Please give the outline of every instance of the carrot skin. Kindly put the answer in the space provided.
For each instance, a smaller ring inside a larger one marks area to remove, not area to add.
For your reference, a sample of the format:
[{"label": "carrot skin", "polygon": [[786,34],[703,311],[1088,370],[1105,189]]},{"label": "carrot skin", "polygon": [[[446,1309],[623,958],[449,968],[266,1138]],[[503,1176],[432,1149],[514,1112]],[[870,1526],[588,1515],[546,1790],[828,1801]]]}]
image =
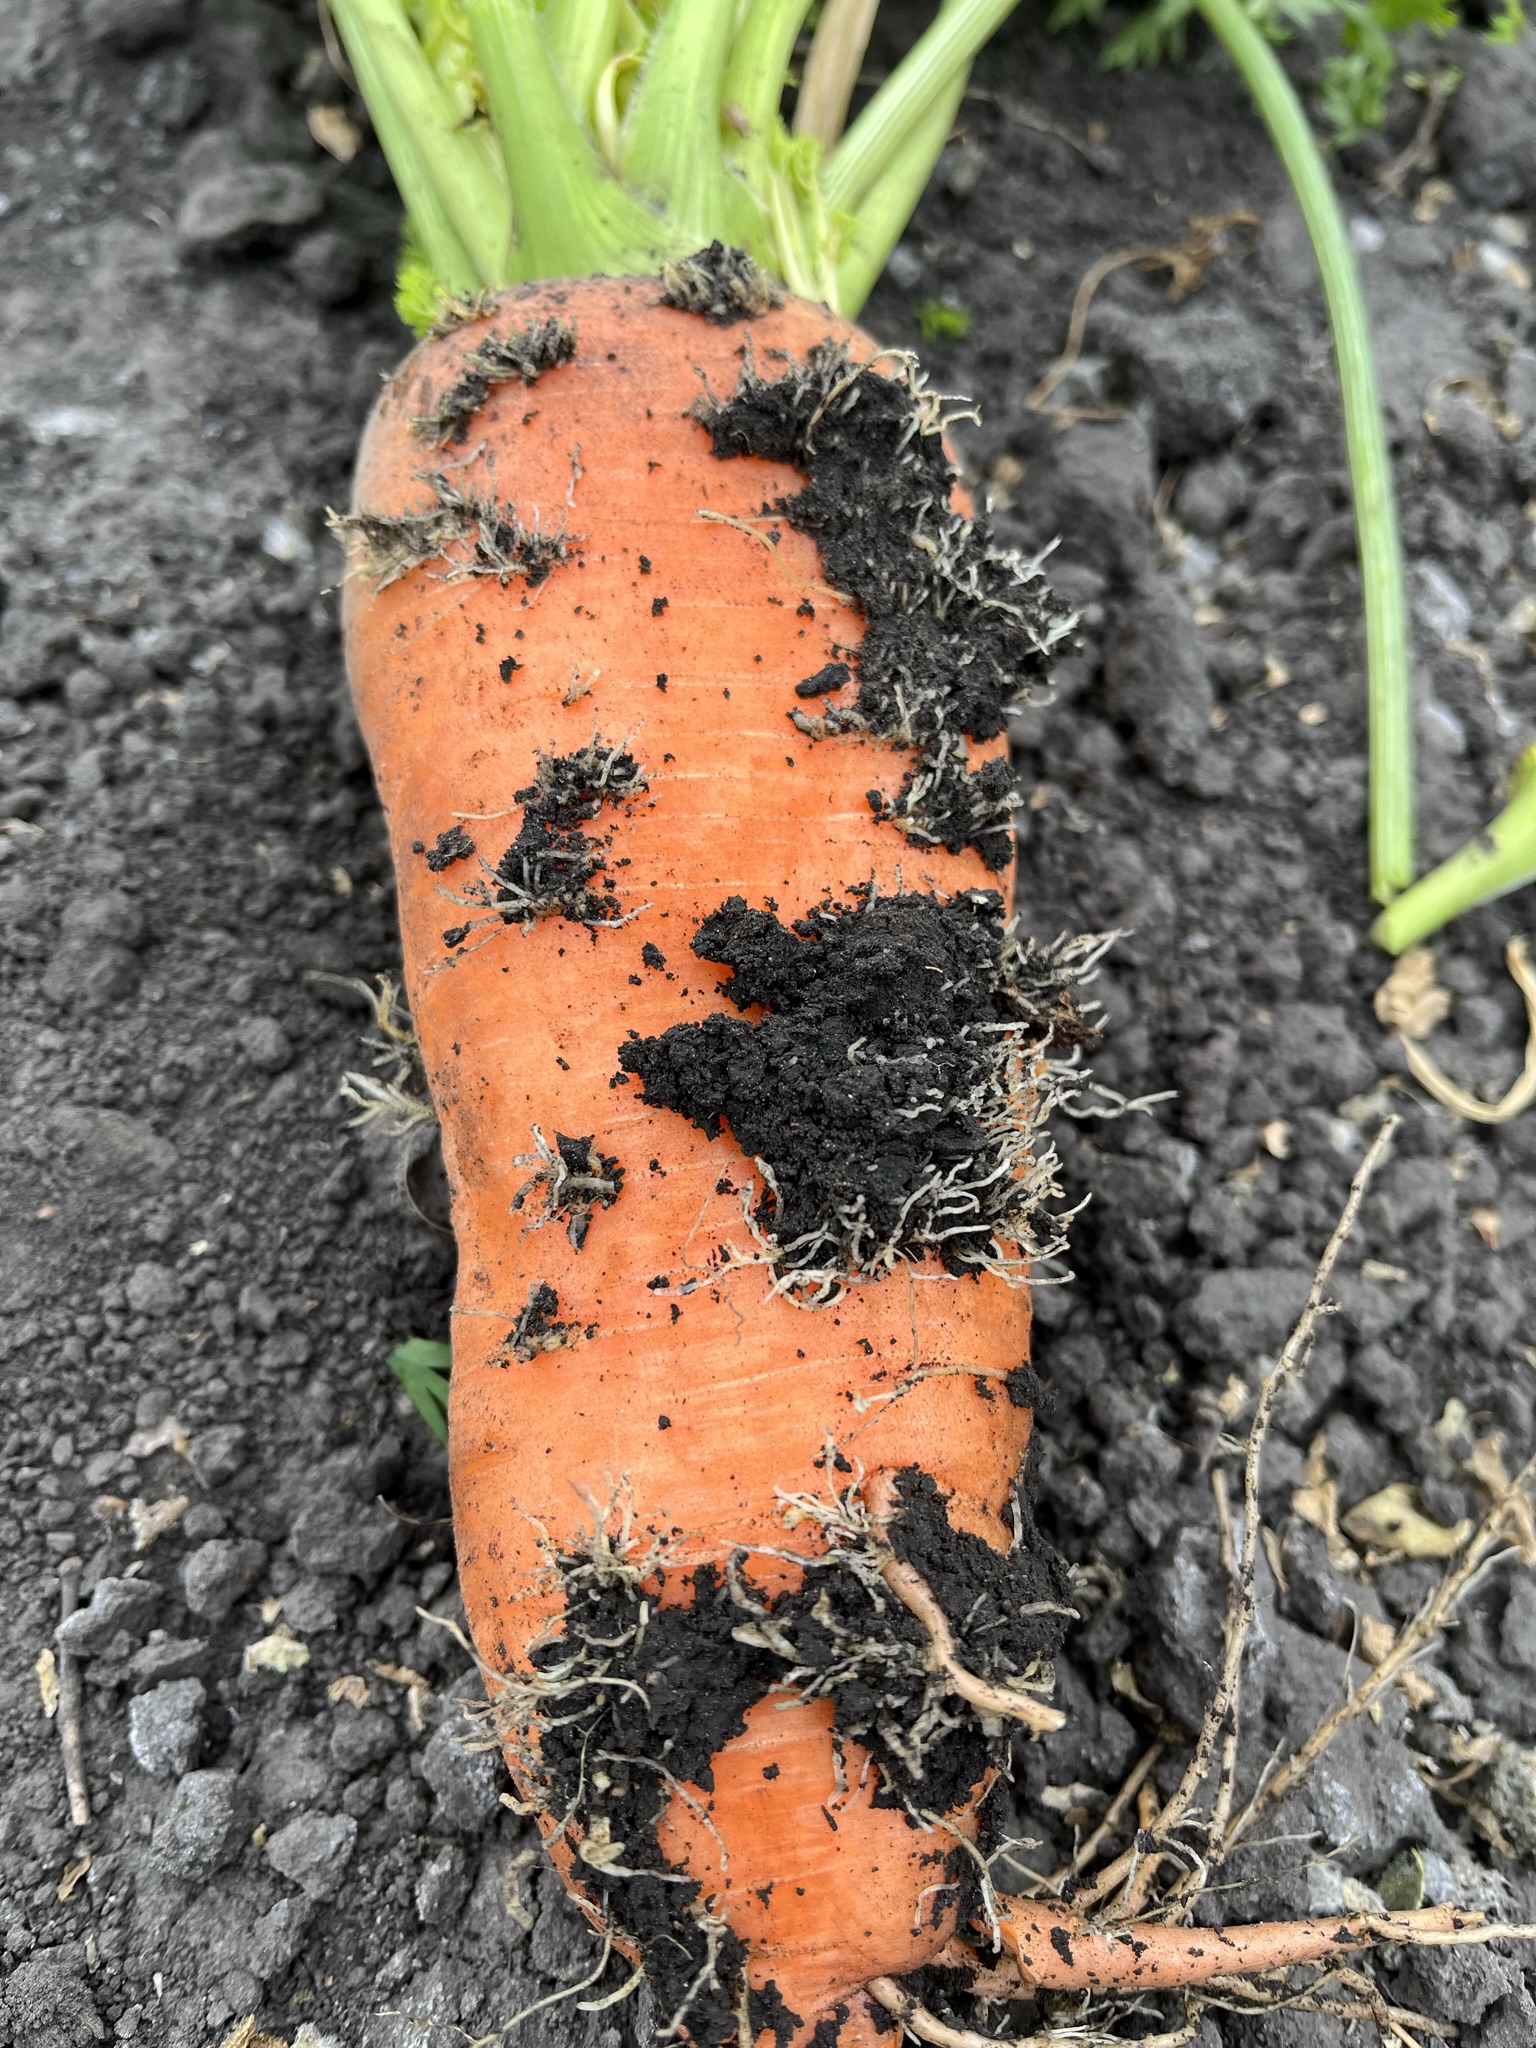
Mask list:
[{"label": "carrot skin", "polygon": [[[441,1127],[461,1262],[454,1308],[450,1464],[462,1587],[477,1650],[492,1670],[527,1675],[536,1645],[561,1629],[567,1601],[551,1558],[580,1555],[605,1516],[665,1558],[664,1605],[691,1598],[683,1573],[736,1558],[758,1598],[800,1580],[793,1557],[822,1549],[814,1526],[786,1527],[785,1496],[829,1494],[828,1438],[854,1473],[930,1473],[949,1499],[949,1521],[1002,1553],[1032,1417],[999,1384],[1028,1354],[1028,1294],[990,1275],[952,1280],[931,1263],[810,1314],[769,1291],[770,1273],[710,1267],[716,1245],[746,1243],[741,1201],[755,1164],[615,1079],[622,1044],[722,1010],[721,972],[689,951],[698,924],[734,894],[789,921],[870,881],[883,892],[998,888],[977,853],[916,846],[871,813],[869,790],[897,791],[911,754],[863,736],[811,743],[789,722],[794,685],[860,642],[862,619],[827,588],[815,545],[761,511],[803,481],[787,465],[717,459],[691,408],[737,382],[744,333],[662,307],[646,279],[548,284],[508,295],[494,317],[422,345],[384,391],[365,435],[355,490],[359,509],[396,515],[432,504],[421,475],[445,465],[411,422],[430,413],[487,327],[558,316],[576,326],[576,356],[536,382],[494,387],[456,456],[546,531],[564,523],[571,552],[541,580],[450,579],[430,560],[382,588],[354,575],[344,598],[349,674],[391,832],[411,1010]],[[848,2005],[848,2042],[869,2024],[859,1985],[921,1966],[954,1932],[959,1899],[943,1861],[954,1839],[911,1825],[900,1804],[877,1804],[859,1744],[833,1745],[831,1701],[766,1697],[713,1759],[713,1784],[669,1797],[657,1839],[745,1942],[753,1991],[772,1985],[807,2033],[820,2015]],[[604,874],[626,923],[594,931],[556,915],[443,940],[477,913],[452,901],[512,840],[539,757],[570,757],[595,735],[638,760],[647,784],[633,802],[603,806]],[[624,1165],[618,1200],[594,1211],[583,1247],[515,1210],[536,1128],[583,1135]],[[822,310],[794,301],[750,324],[759,367],[835,335],[866,358],[874,343]],[[508,1335],[537,1287],[553,1289],[568,1337],[559,1347],[509,1359]],[[476,856],[434,872],[421,853],[458,825]],[[526,1751],[508,1754],[524,1794],[541,1796]],[[577,1888],[588,1878],[559,1833],[551,1848]],[[947,1817],[974,1835],[980,1784]],[[1007,750],[1002,740],[970,747],[974,763]]]}]

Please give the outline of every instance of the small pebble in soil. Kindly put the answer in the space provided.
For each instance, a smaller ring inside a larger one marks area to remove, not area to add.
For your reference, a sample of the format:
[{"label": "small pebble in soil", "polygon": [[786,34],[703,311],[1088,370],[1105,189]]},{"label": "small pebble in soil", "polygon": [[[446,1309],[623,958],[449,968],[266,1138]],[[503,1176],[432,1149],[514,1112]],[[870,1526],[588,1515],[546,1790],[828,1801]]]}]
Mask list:
[{"label": "small pebble in soil", "polygon": [[224,1620],[236,1603],[256,1583],[266,1563],[266,1549],[257,1540],[217,1538],[200,1544],[184,1561],[181,1574],[184,1597],[191,1612],[208,1621]]},{"label": "small pebble in soil", "polygon": [[229,1770],[191,1770],[180,1779],[174,1793],[155,1821],[150,1850],[157,1864],[169,1875],[190,1883],[205,1880],[229,1858],[238,1842],[239,1824],[236,1776]]},{"label": "small pebble in soil", "polygon": [[196,1761],[203,1737],[203,1712],[208,1693],[199,1678],[189,1677],[160,1683],[130,1700],[128,1723],[129,1745],[138,1766],[151,1776],[180,1778]]},{"label": "small pebble in soil", "polygon": [[274,1869],[300,1887],[306,1897],[317,1901],[331,1898],[339,1889],[356,1845],[359,1824],[349,1816],[308,1812],[297,1815],[269,1838],[265,1855]]}]

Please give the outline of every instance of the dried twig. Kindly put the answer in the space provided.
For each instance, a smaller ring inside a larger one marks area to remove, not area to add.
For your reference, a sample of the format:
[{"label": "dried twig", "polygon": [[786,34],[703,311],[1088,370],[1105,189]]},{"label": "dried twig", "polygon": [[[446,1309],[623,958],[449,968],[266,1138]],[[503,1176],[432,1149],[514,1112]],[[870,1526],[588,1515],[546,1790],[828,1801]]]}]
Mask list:
[{"label": "dried twig", "polygon": [[[58,1720],[71,1823],[78,1829],[86,1827],[92,1817],[85,1767],[83,1743],[83,1688],[79,1660],[61,1642],[57,1652]],[[66,1621],[78,1609],[82,1560],[71,1556],[60,1565],[61,1620]]]},{"label": "dried twig", "polygon": [[1403,149],[1376,174],[1375,182],[1378,188],[1399,198],[1408,175],[1413,171],[1433,165],[1431,148],[1447,107],[1459,81],[1460,73],[1455,66],[1443,61],[1436,65],[1425,86],[1424,105],[1412,136]]},{"label": "dried twig", "polygon": [[1347,1724],[1369,1709],[1429,1648],[1452,1619],[1461,1601],[1500,1546],[1510,1539],[1529,1510],[1529,1494],[1536,1481],[1536,1459],[1530,1458],[1490,1509],[1456,1563],[1402,1631],[1391,1649],[1301,1747],[1262,1783],[1228,1829],[1219,1851],[1225,1856],[1262,1813],[1291,1791]]},{"label": "dried twig", "polygon": [[[1260,1539],[1259,1489],[1262,1451],[1276,1401],[1309,1352],[1318,1319],[1330,1311],[1325,1294],[1340,1253],[1354,1230],[1365,1191],[1391,1143],[1401,1119],[1386,1118],[1355,1174],[1344,1209],[1316,1269],[1305,1306],[1273,1369],[1263,1378],[1247,1443],[1244,1470],[1244,1521],[1240,1554],[1225,1621],[1223,1666],[1182,1780],[1139,1845],[1124,1853],[1075,1896],[1080,1910],[1106,1898],[1129,1879],[1139,1857],[1170,1841],[1206,1781],[1222,1746],[1222,1785],[1230,1785],[1229,1765],[1235,1761],[1242,1661],[1255,1616],[1254,1583]],[[1207,1849],[1208,1865],[1226,1851],[1228,1842],[1213,1839]],[[1192,1888],[1187,1877],[1180,1889]]]},{"label": "dried twig", "polygon": [[829,155],[842,134],[852,96],[874,24],[879,0],[827,0],[815,30],[803,74],[793,119],[794,133],[815,136]]},{"label": "dried twig", "polygon": [[1249,230],[1255,242],[1262,227],[1257,215],[1245,208],[1232,208],[1217,216],[1193,216],[1191,223],[1192,233],[1179,245],[1135,246],[1107,253],[1094,263],[1079,283],[1070,313],[1067,339],[1062,350],[1029,395],[1026,404],[1030,411],[1053,411],[1067,424],[1077,419],[1119,416],[1101,411],[1052,408],[1048,402],[1075,365],[1082,351],[1089,312],[1099,288],[1113,272],[1133,264],[1149,269],[1167,269],[1171,274],[1169,296],[1176,301],[1198,288],[1210,263],[1219,255],[1231,252],[1223,241],[1229,230],[1240,226]]}]

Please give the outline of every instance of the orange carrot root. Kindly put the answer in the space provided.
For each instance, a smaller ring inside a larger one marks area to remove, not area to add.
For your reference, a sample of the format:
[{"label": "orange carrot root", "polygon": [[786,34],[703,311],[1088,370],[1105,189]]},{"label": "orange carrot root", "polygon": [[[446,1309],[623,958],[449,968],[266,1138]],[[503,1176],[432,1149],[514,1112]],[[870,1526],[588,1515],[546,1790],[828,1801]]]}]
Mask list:
[{"label": "orange carrot root", "polygon": [[1323,1919],[1257,1923],[1216,1930],[1138,1922],[1120,1928],[1092,1925],[1056,1901],[1009,1898],[999,1902],[1002,1939],[1028,1989],[1056,1992],[1168,1989],[1195,1986],[1215,1979],[1338,1959],[1349,1952],[1392,1941],[1413,1945],[1438,1945],[1476,1926],[1479,1916],[1443,1906],[1399,1913],[1345,1915]]}]

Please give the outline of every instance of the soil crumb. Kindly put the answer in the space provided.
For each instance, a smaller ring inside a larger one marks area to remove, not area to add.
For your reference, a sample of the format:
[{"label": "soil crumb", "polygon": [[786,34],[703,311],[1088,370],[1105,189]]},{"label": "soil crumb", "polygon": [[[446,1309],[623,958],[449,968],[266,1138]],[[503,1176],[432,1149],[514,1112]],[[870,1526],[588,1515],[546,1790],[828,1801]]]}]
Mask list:
[{"label": "soil crumb", "polygon": [[571,1246],[579,1252],[585,1245],[595,1208],[612,1206],[622,1189],[624,1169],[616,1156],[599,1153],[593,1135],[572,1137],[557,1131],[553,1148],[547,1144],[537,1124],[532,1128],[537,1150],[516,1162],[536,1169],[513,1198],[512,1211],[521,1212],[533,1197],[542,1196],[541,1206],[527,1227],[534,1230],[555,1219],[564,1220]]},{"label": "soil crumb", "polygon": [[756,1023],[719,1013],[622,1046],[619,1064],[642,1080],[644,1102],[683,1114],[713,1140],[725,1126],[763,1175],[754,1219],[778,1269],[833,1292],[842,1279],[879,1276],[901,1261],[936,1253],[952,1275],[991,1270],[1021,1276],[1042,1207],[1055,1192],[1054,1153],[1038,1132],[1056,1097],[1044,1051],[1077,1046],[1093,1034],[1073,994],[1090,942],[1070,941],[1048,956],[1023,952],[1004,938],[1000,899],[992,893],[880,896],[866,890],[849,906],[824,905],[791,926],[733,896],[701,924],[691,944],[696,955],[734,970],[721,991],[742,1011],[760,1005],[769,1013]]},{"label": "soil crumb", "polygon": [[692,256],[663,265],[661,304],[696,314],[715,324],[726,325],[760,315],[782,304],[782,293],[744,250],[731,248],[717,240]]},{"label": "soil crumb", "polygon": [[531,386],[545,370],[574,360],[577,339],[575,326],[555,315],[503,335],[489,335],[466,354],[456,377],[429,412],[413,421],[414,428],[437,447],[465,442],[471,424],[495,385],[516,380]]},{"label": "soil crumb", "polygon": [[441,832],[432,847],[424,852],[429,871],[440,873],[456,862],[473,856],[475,849],[474,842],[462,825],[456,824]]},{"label": "soil crumb", "polygon": [[591,1338],[597,1325],[588,1325],[584,1331],[579,1324],[558,1320],[559,1300],[556,1290],[546,1282],[538,1281],[531,1286],[527,1300],[504,1340],[503,1350],[512,1359],[525,1363],[538,1354],[561,1350],[584,1336]]},{"label": "soil crumb", "polygon": [[582,829],[596,819],[604,804],[621,805],[641,795],[648,786],[644,772],[627,750],[596,738],[574,755],[538,757],[537,781],[514,794],[524,816],[517,837],[484,879],[462,893],[449,892],[454,900],[489,913],[444,931],[443,944],[456,948],[476,925],[526,923],[554,914],[591,927],[611,927],[626,921],[605,869],[609,842]]},{"label": "soil crumb", "polygon": [[[731,399],[699,411],[719,458],[752,455],[792,464],[806,476],[805,489],[765,509],[816,540],[829,583],[858,602],[865,621],[855,702],[814,715],[792,710],[795,725],[813,739],[859,730],[915,747],[921,758],[898,799],[879,813],[921,843],[975,848],[998,870],[1011,858],[1012,782],[966,766],[965,738],[986,742],[1003,732],[1008,705],[1046,678],[1051,656],[1076,630],[1076,614],[1052,596],[1039,563],[993,545],[987,522],[950,509],[957,474],[945,451],[943,406],[905,357],[894,375],[853,361],[842,345],[828,340],[778,378],[763,379],[749,360]],[[825,670],[796,691],[805,697],[836,688]]]}]

